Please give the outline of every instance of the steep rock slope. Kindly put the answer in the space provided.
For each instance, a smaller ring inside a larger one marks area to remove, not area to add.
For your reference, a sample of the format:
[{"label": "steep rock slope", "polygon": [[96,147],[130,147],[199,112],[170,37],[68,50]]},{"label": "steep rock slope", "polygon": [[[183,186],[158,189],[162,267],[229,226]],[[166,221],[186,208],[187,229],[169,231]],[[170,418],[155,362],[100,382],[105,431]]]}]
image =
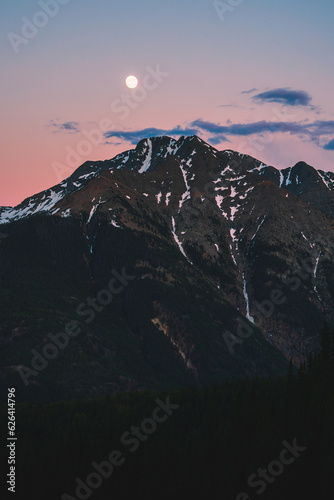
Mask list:
[{"label": "steep rock slope", "polygon": [[240,375],[280,373],[285,370],[286,360],[292,358],[297,364],[316,348],[325,313],[331,324],[334,297],[333,264],[334,241],[333,200],[333,174],[316,170],[302,162],[293,167],[280,171],[253,158],[229,150],[220,152],[195,136],[177,140],[167,137],[144,139],[133,149],[104,162],[87,162],[60,184],[28,199],[15,208],[3,208],[0,212],[0,262],[3,314],[1,329],[3,378],[17,377],[20,365],[31,366],[31,348],[41,348],[48,333],[77,317],[76,308],[87,297],[96,295],[109,281],[113,271],[123,269],[136,278],[88,325],[79,317],[84,334],[73,340],[43,372],[29,380],[25,397],[46,397],[46,386],[52,387],[57,395],[82,396],[88,386],[90,395],[133,388],[165,387],[192,384],[205,384]]}]

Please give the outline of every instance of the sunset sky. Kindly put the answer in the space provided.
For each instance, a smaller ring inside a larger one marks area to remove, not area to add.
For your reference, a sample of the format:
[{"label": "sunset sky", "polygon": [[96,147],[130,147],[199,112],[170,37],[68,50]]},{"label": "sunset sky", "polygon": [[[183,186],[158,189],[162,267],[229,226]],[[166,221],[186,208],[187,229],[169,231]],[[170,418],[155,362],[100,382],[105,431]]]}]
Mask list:
[{"label": "sunset sky", "polygon": [[[302,159],[318,169],[334,171],[334,102],[333,98],[334,4],[331,0],[225,0],[215,2],[210,0],[18,0],[0,3],[1,47],[1,161],[0,206],[16,205],[25,198],[58,183],[86,160],[108,159],[133,146],[144,137],[164,134],[175,136],[197,134],[218,149],[234,149],[280,168],[291,166]],[[137,89],[132,91],[125,86],[125,77],[135,75],[139,81]]]}]

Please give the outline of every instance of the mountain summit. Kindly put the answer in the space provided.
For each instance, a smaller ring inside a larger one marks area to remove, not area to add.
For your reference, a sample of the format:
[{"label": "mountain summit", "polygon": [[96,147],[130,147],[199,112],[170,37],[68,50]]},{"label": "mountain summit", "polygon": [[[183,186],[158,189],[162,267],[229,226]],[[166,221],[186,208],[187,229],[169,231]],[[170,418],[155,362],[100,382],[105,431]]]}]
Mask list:
[{"label": "mountain summit", "polygon": [[76,320],[76,308],[84,299],[102,290],[114,270],[123,270],[136,277],[116,300],[89,326],[82,325],[83,334],[59,355],[51,368],[34,378],[26,389],[27,398],[52,386],[56,394],[66,392],[73,397],[67,378],[76,379],[75,394],[80,398],[88,387],[91,395],[133,388],[159,388],[192,384],[202,385],[237,376],[283,373],[290,357],[297,365],[318,347],[318,337],[325,317],[333,324],[334,274],[334,173],[317,170],[303,162],[280,171],[251,157],[229,150],[219,151],[196,136],[175,138],[165,137],[145,138],[135,148],[106,161],[86,162],[60,184],[27,199],[16,207],[0,209],[0,267],[3,320],[0,326],[0,340],[3,346],[2,371],[5,382],[18,376],[19,366],[29,366],[32,348],[40,349],[48,334],[63,326],[71,317]]}]

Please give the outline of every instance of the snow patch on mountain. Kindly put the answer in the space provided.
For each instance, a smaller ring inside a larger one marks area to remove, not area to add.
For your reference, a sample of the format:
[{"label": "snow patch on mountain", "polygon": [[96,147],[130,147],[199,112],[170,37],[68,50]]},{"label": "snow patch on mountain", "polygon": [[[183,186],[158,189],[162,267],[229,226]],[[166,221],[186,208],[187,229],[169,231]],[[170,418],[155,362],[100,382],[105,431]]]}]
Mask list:
[{"label": "snow patch on mountain", "polygon": [[5,224],[13,221],[40,213],[49,211],[65,196],[65,192],[63,190],[56,192],[52,190],[48,190],[41,200],[35,197],[30,199],[28,205],[24,206],[21,208],[10,208],[3,211],[0,215],[0,224]]},{"label": "snow patch on mountain", "polygon": [[254,239],[256,236],[259,230],[267,217],[267,215],[265,215],[260,223],[257,228],[254,234],[251,239],[251,241],[254,240]]},{"label": "snow patch on mountain", "polygon": [[317,172],[318,174],[321,179],[325,185],[330,191],[331,188],[329,187],[329,183],[328,182],[322,174],[318,171]]},{"label": "snow patch on mountain", "polygon": [[247,285],[245,277],[245,273],[243,273],[243,294],[245,299],[246,305],[246,316],[248,320],[254,324],[255,324],[254,318],[250,315],[249,297],[247,291]]},{"label": "snow patch on mountain", "polygon": [[172,232],[174,239],[178,246],[181,252],[190,264],[193,264],[188,258],[178,237],[176,234],[175,229],[175,220],[173,216],[172,219]]},{"label": "snow patch on mountain", "polygon": [[152,141],[151,139],[147,139],[147,143],[146,156],[141,167],[138,172],[141,174],[141,173],[145,173],[149,168],[151,164],[152,156],[152,152],[153,148],[152,145]]},{"label": "snow patch on mountain", "polygon": [[90,212],[87,222],[88,225],[91,220],[93,216],[96,211],[98,206],[100,205],[98,203],[97,205],[93,205],[93,206]]},{"label": "snow patch on mountain", "polygon": [[183,178],[186,189],[186,190],[182,195],[181,199],[179,202],[179,211],[180,211],[184,202],[190,199],[190,185],[188,184],[187,177],[187,172],[185,168],[184,167],[184,163],[186,166],[190,166],[183,160],[181,160],[180,165],[180,169],[182,173]]},{"label": "snow patch on mountain", "polygon": [[317,289],[316,283],[317,275],[318,268],[321,255],[322,252],[320,251],[316,259],[316,261],[314,271],[314,281],[315,279],[314,287],[314,291],[315,291],[318,298],[321,303],[322,303],[322,300],[319,293]]}]

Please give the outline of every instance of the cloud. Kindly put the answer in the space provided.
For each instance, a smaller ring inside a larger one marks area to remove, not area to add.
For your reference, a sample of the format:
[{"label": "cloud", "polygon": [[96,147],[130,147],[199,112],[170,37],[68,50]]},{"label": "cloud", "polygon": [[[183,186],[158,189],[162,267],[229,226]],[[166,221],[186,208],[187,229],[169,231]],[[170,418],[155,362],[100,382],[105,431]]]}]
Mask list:
[{"label": "cloud", "polygon": [[258,90],[257,88],[253,88],[249,90],[242,91],[241,94],[249,94],[254,92]]},{"label": "cloud", "polygon": [[323,149],[328,150],[334,151],[334,139],[332,140],[323,146]]},{"label": "cloud", "polygon": [[53,133],[65,132],[72,133],[76,133],[80,131],[79,124],[79,123],[74,121],[70,121],[62,123],[58,123],[53,120],[51,120],[47,126],[48,127],[53,129]]},{"label": "cloud", "polygon": [[309,106],[312,98],[306,91],[300,90],[292,90],[289,88],[278,88],[263,92],[255,95],[251,98],[255,101],[263,103],[270,102],[274,102],[292,106]]},{"label": "cloud", "polygon": [[307,131],[304,124],[297,122],[273,122],[261,121],[245,124],[231,124],[223,126],[212,122],[204,121],[199,119],[192,122],[190,125],[204,131],[216,134],[221,134],[237,136],[246,136],[268,132],[277,133],[277,132],[304,133]]},{"label": "cloud", "polygon": [[215,136],[209,137],[208,140],[212,145],[217,145],[221,143],[222,142],[232,142],[223,135],[217,135]]},{"label": "cloud", "polygon": [[132,143],[133,144],[137,144],[140,140],[144,138],[164,135],[177,136],[189,136],[198,134],[198,129],[194,128],[182,128],[180,125],[172,129],[159,129],[154,127],[131,131],[121,131],[111,130],[104,133],[105,139],[114,138],[119,138]]},{"label": "cloud", "polygon": [[[173,136],[189,136],[194,135],[203,136],[213,145],[217,145],[223,142],[230,142],[230,137],[237,137],[260,136],[266,133],[274,134],[281,133],[287,133],[296,136],[305,141],[311,141],[316,143],[320,147],[330,150],[334,150],[334,140],[329,142],[334,133],[334,121],[316,121],[312,122],[298,121],[260,121],[248,123],[229,123],[225,125],[200,119],[198,119],[185,126],[178,125],[172,129],[148,128],[129,131],[111,130],[104,133],[106,144],[113,143],[110,139],[127,141],[134,145],[144,138],[164,135]],[[323,146],[324,140],[328,142],[324,145]]]}]

